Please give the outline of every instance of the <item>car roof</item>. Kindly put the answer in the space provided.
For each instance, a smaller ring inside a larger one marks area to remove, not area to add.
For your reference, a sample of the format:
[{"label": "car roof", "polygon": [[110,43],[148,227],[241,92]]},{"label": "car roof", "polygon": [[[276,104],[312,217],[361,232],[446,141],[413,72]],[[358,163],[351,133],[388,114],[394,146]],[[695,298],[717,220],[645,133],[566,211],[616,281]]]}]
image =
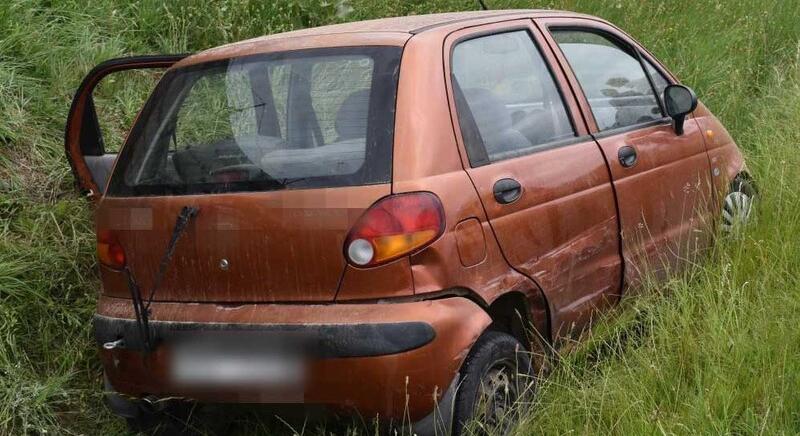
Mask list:
[{"label": "car roof", "polygon": [[291,31],[259,38],[304,36],[316,34],[325,34],[359,32],[397,32],[414,34],[436,26],[448,24],[453,22],[515,14],[545,12],[541,10],[496,10],[492,11],[470,11],[391,17],[349,22]]},{"label": "car roof", "polygon": [[[263,36],[219,46],[193,55],[175,65],[178,67],[210,60],[221,59],[281,49],[290,49],[294,46],[301,48],[313,47],[315,43],[310,41],[322,42],[322,38],[329,39],[323,45],[339,45],[336,41],[358,41],[362,38],[373,40],[369,45],[378,45],[381,41],[390,44],[401,45],[413,35],[445,25],[510,16],[523,16],[534,17],[543,15],[550,16],[589,17],[586,15],[562,11],[525,9],[474,11],[443,13],[384,18],[343,23],[303,29]],[[304,44],[290,42],[296,39],[310,40]]]}]

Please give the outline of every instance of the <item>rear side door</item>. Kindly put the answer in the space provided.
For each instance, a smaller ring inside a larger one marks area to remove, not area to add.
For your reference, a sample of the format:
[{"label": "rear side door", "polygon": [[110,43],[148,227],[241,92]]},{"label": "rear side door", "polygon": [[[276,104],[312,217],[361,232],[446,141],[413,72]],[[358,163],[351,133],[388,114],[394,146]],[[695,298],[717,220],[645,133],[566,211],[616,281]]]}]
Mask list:
[{"label": "rear side door", "polygon": [[702,134],[696,122],[687,122],[683,135],[677,135],[663,107],[663,88],[674,81],[651,56],[628,37],[610,25],[587,19],[566,19],[552,18],[537,20],[560,62],[578,98],[591,132],[609,163],[619,205],[625,263],[626,283],[634,283],[646,276],[657,278],[682,267],[698,249],[709,246],[711,238],[710,230],[712,193],[708,159]]},{"label": "rear side door", "polygon": [[112,59],[99,64],[87,74],[75,94],[68,116],[65,131],[65,151],[79,190],[93,201],[99,200],[103,194],[112,168],[117,156],[115,152],[107,152],[95,105],[94,92],[97,87],[107,76],[124,71],[148,69],[165,70],[187,56],[183,54],[163,55],[140,56]]},{"label": "rear side door", "polygon": [[444,44],[456,135],[460,144],[465,167],[480,197],[497,240],[507,261],[516,269],[536,281],[548,299],[554,335],[563,335],[581,330],[595,311],[617,300],[620,290],[622,269],[615,201],[610,178],[604,157],[584,125],[575,101],[562,86],[566,81],[562,73],[550,67],[556,62],[530,20],[519,20],[466,29],[452,34]]}]

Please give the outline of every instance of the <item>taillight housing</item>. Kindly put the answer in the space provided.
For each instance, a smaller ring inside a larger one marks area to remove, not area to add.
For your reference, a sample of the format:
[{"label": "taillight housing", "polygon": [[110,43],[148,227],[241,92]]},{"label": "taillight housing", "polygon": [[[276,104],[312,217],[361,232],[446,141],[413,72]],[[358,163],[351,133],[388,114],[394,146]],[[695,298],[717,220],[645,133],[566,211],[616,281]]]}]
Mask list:
[{"label": "taillight housing", "polygon": [[444,211],[440,200],[435,194],[428,192],[414,192],[387,196],[374,204],[360,217],[345,239],[344,251],[347,261],[357,267],[373,267],[418,252],[432,243],[444,232],[445,226]]},{"label": "taillight housing", "polygon": [[99,262],[107,267],[118,270],[122,270],[126,264],[126,259],[124,250],[113,233],[107,230],[100,230],[97,235],[97,253]]}]

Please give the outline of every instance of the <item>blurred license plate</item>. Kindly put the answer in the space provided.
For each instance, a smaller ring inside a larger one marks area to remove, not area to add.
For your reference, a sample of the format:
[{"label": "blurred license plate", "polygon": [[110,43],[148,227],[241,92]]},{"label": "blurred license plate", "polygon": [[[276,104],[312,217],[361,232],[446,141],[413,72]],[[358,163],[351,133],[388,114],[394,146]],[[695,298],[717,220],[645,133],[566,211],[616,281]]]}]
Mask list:
[{"label": "blurred license plate", "polygon": [[211,334],[203,333],[201,337],[179,338],[170,344],[171,354],[170,376],[175,384],[187,387],[208,389],[221,388],[243,388],[302,391],[305,372],[305,361],[300,350],[289,346],[286,342],[254,335],[249,332],[230,332],[230,334]]}]

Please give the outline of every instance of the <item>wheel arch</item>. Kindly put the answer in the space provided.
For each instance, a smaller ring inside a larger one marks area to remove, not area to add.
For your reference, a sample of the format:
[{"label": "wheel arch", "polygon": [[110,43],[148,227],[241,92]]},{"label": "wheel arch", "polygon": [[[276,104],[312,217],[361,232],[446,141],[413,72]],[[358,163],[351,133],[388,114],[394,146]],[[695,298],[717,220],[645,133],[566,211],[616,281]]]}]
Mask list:
[{"label": "wheel arch", "polygon": [[520,291],[508,291],[494,300],[485,310],[493,321],[486,329],[501,331],[511,335],[524,344],[534,353],[543,353],[548,349],[551,342],[547,313],[548,309],[546,303],[543,298],[533,298]]},{"label": "wheel arch", "polygon": [[549,348],[552,342],[549,307],[543,294],[535,285],[529,288],[521,289],[513,289],[501,294],[492,300],[488,301],[479,293],[467,288],[458,287],[435,293],[425,295],[423,299],[430,300],[453,297],[459,297],[468,299],[483,309],[493,322],[486,328],[505,332],[510,334],[524,344],[530,346],[534,344],[543,348]]},{"label": "wheel arch", "polygon": [[729,185],[729,188],[731,192],[738,189],[739,185],[742,183],[747,183],[753,190],[757,194],[759,193],[759,189],[757,184],[754,178],[746,168],[743,168],[733,177]]}]

